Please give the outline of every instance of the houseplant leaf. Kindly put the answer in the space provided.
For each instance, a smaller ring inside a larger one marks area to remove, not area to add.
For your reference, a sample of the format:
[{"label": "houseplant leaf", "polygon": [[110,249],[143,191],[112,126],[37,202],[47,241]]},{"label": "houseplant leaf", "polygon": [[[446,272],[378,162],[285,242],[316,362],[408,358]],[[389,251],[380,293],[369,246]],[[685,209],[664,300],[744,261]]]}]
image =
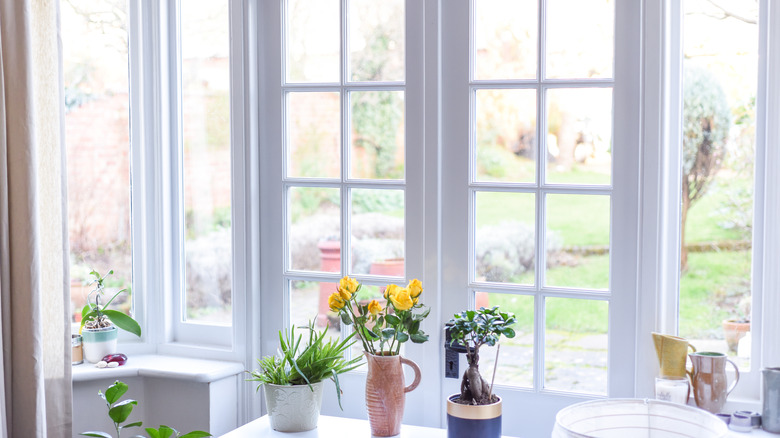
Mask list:
[{"label": "houseplant leaf", "polygon": [[115,310],[107,309],[102,312],[118,327],[129,332],[134,334],[139,337],[141,336],[141,330],[140,326],[134,319],[127,315],[119,311]]},{"label": "houseplant leaf", "polygon": [[179,437],[180,438],[198,438],[209,437],[213,436],[210,433],[202,431],[193,431]]},{"label": "houseplant leaf", "polygon": [[118,401],[128,390],[128,385],[120,381],[116,381],[105,391],[105,397],[107,402],[112,405]]},{"label": "houseplant leaf", "polygon": [[132,412],[135,405],[137,405],[137,401],[129,399],[118,403],[113,407],[109,411],[109,417],[116,423],[121,423],[127,420],[127,419]]},{"label": "houseplant leaf", "polygon": [[89,432],[84,432],[79,435],[100,438],[113,438],[112,436],[107,433],[103,432],[91,431],[87,431]]}]

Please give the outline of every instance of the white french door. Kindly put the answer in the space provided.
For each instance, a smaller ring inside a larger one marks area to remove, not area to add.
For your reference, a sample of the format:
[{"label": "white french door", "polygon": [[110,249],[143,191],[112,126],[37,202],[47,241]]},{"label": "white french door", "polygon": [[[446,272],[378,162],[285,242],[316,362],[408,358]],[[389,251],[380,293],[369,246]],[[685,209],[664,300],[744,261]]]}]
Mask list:
[{"label": "white french door", "polygon": [[[639,74],[641,62],[639,2],[604,0],[583,1],[555,0],[453,0],[442,3],[442,237],[442,324],[454,313],[467,308],[496,305],[517,315],[516,338],[502,341],[495,391],[504,398],[504,434],[524,436],[549,436],[557,410],[569,404],[594,398],[633,396],[636,322],[639,155],[640,151]],[[441,398],[458,391],[459,379],[443,379]],[[483,374],[493,372],[494,350],[481,353]],[[460,374],[466,363],[461,358]]]},{"label": "white french door", "polygon": [[[332,337],[342,339],[352,332],[327,308],[327,296],[334,292],[340,278],[348,274],[362,282],[361,300],[379,297],[387,283],[405,284],[414,277],[426,282],[423,270],[423,131],[422,46],[422,4],[409,0],[286,0],[259,3],[259,88],[260,92],[259,121],[261,208],[261,355],[276,353],[279,329],[304,326],[312,319],[319,329],[327,328]],[[322,414],[365,418],[365,368],[341,376],[343,412],[336,402],[335,385],[326,384]],[[422,423],[423,389],[418,389],[407,397],[407,421]],[[401,354],[421,363],[424,349],[407,345]],[[347,355],[351,358],[362,354],[358,343]]]}]

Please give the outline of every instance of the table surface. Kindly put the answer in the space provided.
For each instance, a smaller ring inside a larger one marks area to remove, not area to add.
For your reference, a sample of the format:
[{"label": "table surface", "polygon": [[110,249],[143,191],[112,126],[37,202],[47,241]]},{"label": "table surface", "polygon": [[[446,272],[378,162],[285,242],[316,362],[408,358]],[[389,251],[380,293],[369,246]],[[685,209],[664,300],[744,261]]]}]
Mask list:
[{"label": "table surface", "polygon": [[[296,433],[284,433],[275,431],[271,428],[268,416],[263,416],[221,437],[224,438],[242,438],[269,437],[302,438],[365,438],[371,436],[368,422],[363,420],[326,416],[320,416],[318,427],[311,431]],[[446,429],[431,428],[407,425],[402,424],[400,438],[446,438],[447,434]],[[729,432],[728,438],[780,438],[779,434],[773,434],[760,430],[754,429],[751,433],[745,433]]]}]

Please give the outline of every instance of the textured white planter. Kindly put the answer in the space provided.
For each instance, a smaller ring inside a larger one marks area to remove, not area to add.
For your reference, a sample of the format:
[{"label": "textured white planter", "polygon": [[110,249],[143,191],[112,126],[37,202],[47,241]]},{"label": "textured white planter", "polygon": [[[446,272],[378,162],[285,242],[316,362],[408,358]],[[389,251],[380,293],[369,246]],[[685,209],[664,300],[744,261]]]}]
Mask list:
[{"label": "textured white planter", "polygon": [[265,398],[272,428],[281,432],[301,432],[311,430],[317,427],[318,420],[322,402],[323,382],[311,384],[311,388],[307,385],[286,386],[269,384],[264,385]]},{"label": "textured white planter", "polygon": [[82,331],[84,358],[91,363],[98,363],[105,355],[116,353],[118,333],[116,326],[98,329],[90,329],[84,328]]}]

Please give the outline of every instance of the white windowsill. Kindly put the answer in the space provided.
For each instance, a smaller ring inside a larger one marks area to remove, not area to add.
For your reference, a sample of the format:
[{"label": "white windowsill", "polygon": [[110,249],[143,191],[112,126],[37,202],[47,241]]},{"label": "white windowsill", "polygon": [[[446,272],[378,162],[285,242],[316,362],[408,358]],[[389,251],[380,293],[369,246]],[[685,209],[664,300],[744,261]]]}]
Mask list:
[{"label": "white windowsill", "polygon": [[143,377],[166,378],[202,383],[214,382],[227,377],[242,373],[245,369],[241,363],[237,362],[198,359],[158,355],[128,355],[128,359],[125,365],[114,368],[98,368],[94,365],[86,362],[72,367],[72,382],[90,381],[100,379],[116,379],[124,377]]}]

